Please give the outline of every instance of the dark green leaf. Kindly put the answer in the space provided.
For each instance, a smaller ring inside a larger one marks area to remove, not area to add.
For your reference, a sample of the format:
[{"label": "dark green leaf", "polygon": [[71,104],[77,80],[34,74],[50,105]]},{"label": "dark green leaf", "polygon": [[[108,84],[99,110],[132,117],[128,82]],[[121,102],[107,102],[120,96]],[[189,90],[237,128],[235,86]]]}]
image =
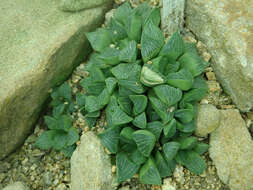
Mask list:
[{"label": "dark green leaf", "polygon": [[168,85],[159,85],[153,88],[155,93],[159,99],[169,106],[171,106],[175,104],[181,100],[182,96],[182,91],[179,89],[172,87]]},{"label": "dark green leaf", "polygon": [[64,113],[66,105],[64,104],[65,103],[61,104],[55,107],[53,107],[53,117],[58,117]]},{"label": "dark green leaf", "polygon": [[71,89],[68,83],[67,82],[63,83],[59,88],[58,86],[57,92],[59,96],[65,99],[70,100],[72,99]]},{"label": "dark green leaf", "polygon": [[131,115],[132,111],[132,103],[130,99],[128,97],[124,96],[123,97],[119,97],[118,99],[118,103],[121,109],[129,115]]},{"label": "dark green leaf", "polygon": [[66,146],[68,142],[68,134],[67,132],[59,131],[59,130],[57,131],[53,134],[52,139],[53,140],[52,145],[55,150],[60,150],[64,148]]},{"label": "dark green leaf", "polygon": [[157,55],[162,47],[164,43],[164,37],[162,32],[150,19],[145,25],[142,33],[141,40],[141,50],[142,58],[145,63]]},{"label": "dark green leaf", "polygon": [[125,29],[124,25],[113,18],[111,18],[110,21],[109,25],[111,37],[114,42],[118,42],[118,41],[126,38],[127,36],[126,27]]},{"label": "dark green leaf", "polygon": [[150,157],[146,163],[141,167],[139,174],[139,176],[141,183],[146,184],[161,185],[162,183],[162,181],[158,170],[152,158]]},{"label": "dark green leaf", "polygon": [[103,145],[112,153],[116,153],[118,151],[118,147],[120,135],[120,128],[116,126],[117,127],[110,127],[103,132],[98,135],[98,136],[100,139]]},{"label": "dark green leaf", "polygon": [[102,28],[100,28],[93,32],[86,33],[86,35],[92,47],[95,51],[101,52],[105,47],[109,47],[109,46],[111,42],[110,31]]},{"label": "dark green leaf", "polygon": [[90,95],[94,95],[96,96],[100,94],[103,90],[105,87],[105,86],[104,82],[97,82],[91,81],[93,80],[89,77],[87,78],[85,78],[80,81],[80,85],[85,89],[86,93]]},{"label": "dark green leaf", "polygon": [[145,112],[142,113],[134,118],[133,122],[132,120],[133,125],[134,125],[139,128],[146,128],[147,121]]},{"label": "dark green leaf", "polygon": [[171,142],[173,141],[169,142],[163,145],[163,151],[165,156],[167,160],[172,160],[176,155],[180,147],[180,144],[176,142]]},{"label": "dark green leaf", "polygon": [[58,123],[57,119],[54,118],[50,116],[44,116],[44,119],[46,124],[49,129],[58,129]]},{"label": "dark green leaf", "polygon": [[188,90],[192,87],[193,83],[193,77],[191,73],[187,70],[185,69],[181,69],[181,70],[175,73],[171,73],[167,75],[167,83],[172,86],[179,88],[182,90]]},{"label": "dark green leaf", "polygon": [[123,142],[131,144],[135,144],[135,143],[132,136],[134,132],[134,131],[135,130],[130,127],[125,127],[121,130],[120,135],[120,137]]},{"label": "dark green leaf", "polygon": [[86,96],[85,109],[85,110],[89,112],[93,112],[97,111],[101,109],[101,107],[99,103],[98,97],[94,96]]},{"label": "dark green leaf", "polygon": [[142,155],[146,156],[147,158],[151,153],[155,145],[156,139],[155,135],[150,132],[146,130],[137,130],[137,131],[133,133],[133,138],[137,145],[138,150],[142,153]]},{"label": "dark green leaf", "polygon": [[134,163],[139,164],[144,164],[142,163],[146,162],[147,158],[141,154],[139,150],[137,149],[130,154],[130,158]]},{"label": "dark green leaf", "polygon": [[129,97],[130,99],[133,103],[134,104],[133,109],[133,113],[135,116],[141,113],[146,109],[147,103],[147,97],[143,95],[130,95]]},{"label": "dark green leaf", "polygon": [[132,12],[132,9],[129,3],[130,2],[126,2],[119,7],[117,9],[114,14],[114,18],[119,22],[124,25],[126,25],[127,19]]},{"label": "dark green leaf", "polygon": [[144,21],[144,25],[150,21],[152,21],[152,22],[155,26],[159,27],[160,21],[161,20],[160,17],[160,8],[156,7],[158,8],[153,8],[152,10],[148,12],[146,17]]},{"label": "dark green leaf", "polygon": [[132,63],[126,64],[127,63],[123,63],[121,64],[120,64],[116,66],[111,69],[112,74],[118,79],[137,79],[135,80],[139,79],[141,68],[141,66],[136,63]]},{"label": "dark green leaf", "polygon": [[86,114],[87,117],[96,118],[100,116],[100,111],[94,111],[96,112],[91,112]]},{"label": "dark green leaf", "polygon": [[102,108],[109,103],[110,99],[110,94],[107,88],[105,88],[98,97],[99,98],[97,98],[100,109]]},{"label": "dark green leaf", "polygon": [[135,12],[129,17],[127,25],[127,29],[128,37],[130,40],[136,40],[134,41],[139,42],[141,37],[141,33],[142,21],[140,16]]},{"label": "dark green leaf", "polygon": [[70,158],[72,155],[72,154],[76,148],[76,147],[75,143],[74,145],[65,147],[61,150],[66,157]]},{"label": "dark green leaf", "polygon": [[71,127],[68,132],[67,139],[68,137],[67,142],[67,146],[70,146],[77,142],[79,138],[79,135],[77,131],[74,127]]},{"label": "dark green leaf", "polygon": [[176,132],[176,120],[173,118],[169,123],[165,125],[163,131],[164,131],[164,135],[168,138],[169,138],[173,137]]},{"label": "dark green leaf", "polygon": [[129,42],[127,46],[120,51],[120,55],[119,57],[120,61],[125,62],[131,63],[136,61],[137,57],[137,43],[133,40]]},{"label": "dark green leaf", "polygon": [[120,125],[128,123],[132,121],[133,119],[132,117],[128,116],[125,112],[120,109],[120,107],[117,107],[113,113],[112,116],[112,123],[113,127],[115,125]]},{"label": "dark green leaf", "polygon": [[182,124],[179,122],[177,122],[177,129],[181,131],[181,132],[188,133],[195,131],[196,127],[196,123],[195,120],[192,120],[190,123]]},{"label": "dark green leaf", "polygon": [[119,57],[120,53],[119,50],[118,50],[114,48],[108,47],[106,48],[101,52],[100,57],[104,62],[105,64],[110,65],[115,65],[119,63],[120,61],[119,62]]},{"label": "dark green leaf", "polygon": [[108,89],[109,94],[112,94],[117,84],[117,80],[114,78],[112,77],[110,77],[105,80],[107,91]]},{"label": "dark green leaf", "polygon": [[156,112],[161,118],[164,124],[168,123],[172,118],[172,113],[170,113],[167,109],[166,105],[162,103],[159,99],[151,96],[149,96],[149,99],[153,108]]},{"label": "dark green leaf", "polygon": [[200,155],[201,155],[207,151],[209,147],[209,145],[205,143],[197,143],[197,144],[194,148],[193,150]]},{"label": "dark green leaf", "polygon": [[179,119],[182,123],[188,123],[192,121],[194,117],[194,113],[192,109],[180,109],[176,111],[175,112],[175,117]]},{"label": "dark green leaf", "polygon": [[194,148],[196,146],[197,142],[198,141],[196,137],[192,137],[193,136],[189,137],[181,137],[176,139],[179,144],[180,142],[180,148],[181,150],[190,149]]},{"label": "dark green leaf", "polygon": [[79,109],[83,107],[84,105],[85,107],[85,101],[86,95],[81,93],[77,93],[76,95],[76,99],[77,105]]},{"label": "dark green leaf", "polygon": [[175,60],[177,59],[183,54],[184,50],[184,43],[178,31],[176,32],[175,32],[166,44],[165,44],[160,53],[160,55],[163,55],[173,60]]},{"label": "dark green leaf", "polygon": [[161,151],[157,151],[155,157],[155,162],[158,169],[161,177],[164,177],[171,176],[176,166],[176,164],[174,160],[168,161],[165,160],[163,156],[160,152]]},{"label": "dark green leaf", "polygon": [[193,173],[198,175],[202,174],[205,170],[206,168],[206,164],[204,160],[203,160],[199,154],[191,150],[185,150],[183,151],[179,151],[176,157],[176,160],[178,163],[183,165]]},{"label": "dark green leaf", "polygon": [[122,86],[127,89],[132,90],[130,91],[134,92],[138,94],[141,94],[145,92],[145,89],[139,81],[140,80],[134,79],[128,79],[124,80],[119,80],[118,82],[120,86]]},{"label": "dark green leaf", "polygon": [[126,153],[121,152],[116,155],[116,159],[117,173],[117,180],[118,182],[122,182],[127,180],[131,178],[139,169],[139,165],[135,163],[130,160]]},{"label": "dark green leaf", "polygon": [[51,130],[43,132],[43,133],[36,139],[35,146],[42,150],[47,150],[51,148],[52,146],[52,145],[51,141],[50,136],[52,132]]},{"label": "dark green leaf", "polygon": [[89,128],[91,128],[95,126],[97,119],[97,117],[89,117],[85,116],[85,120]]},{"label": "dark green leaf", "polygon": [[155,121],[147,123],[147,130],[151,132],[155,135],[157,140],[159,139],[162,131],[163,127],[162,123],[159,121]]}]

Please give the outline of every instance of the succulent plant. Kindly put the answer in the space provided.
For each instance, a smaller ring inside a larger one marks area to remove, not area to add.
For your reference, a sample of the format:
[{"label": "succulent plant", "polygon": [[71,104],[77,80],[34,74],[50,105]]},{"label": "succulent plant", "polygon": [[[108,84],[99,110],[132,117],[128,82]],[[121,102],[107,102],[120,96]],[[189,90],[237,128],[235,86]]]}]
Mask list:
[{"label": "succulent plant", "polygon": [[196,127],[196,103],[204,97],[208,89],[206,84],[201,75],[208,64],[200,58],[194,44],[183,42],[179,32],[174,33],[166,44],[163,32],[159,29],[160,19],[160,8],[150,8],[146,2],[133,10],[127,1],[117,9],[108,26],[86,34],[91,45],[94,50],[86,67],[89,72],[89,76],[80,82],[87,94],[80,95],[84,101],[82,106],[88,123],[94,125],[95,121],[99,116],[102,109],[106,111],[106,125],[104,131],[99,136],[103,144],[111,153],[116,154],[117,178],[119,183],[125,181],[137,173],[141,182],[145,184],[161,184],[161,178],[171,175],[177,163],[181,164],[196,174],[201,174],[207,166],[201,156],[208,148],[207,144],[201,143],[192,135]]}]

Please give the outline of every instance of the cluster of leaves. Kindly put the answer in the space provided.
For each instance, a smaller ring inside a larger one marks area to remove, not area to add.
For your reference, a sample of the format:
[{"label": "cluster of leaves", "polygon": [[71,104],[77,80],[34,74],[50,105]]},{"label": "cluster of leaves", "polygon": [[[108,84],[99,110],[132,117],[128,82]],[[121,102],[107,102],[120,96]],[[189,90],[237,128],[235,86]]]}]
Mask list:
[{"label": "cluster of leaves", "polygon": [[152,8],[145,3],[134,9],[127,2],[118,8],[110,22],[109,26],[86,34],[91,45],[95,51],[91,56],[86,68],[90,75],[80,82],[87,94],[80,94],[77,99],[90,126],[94,125],[102,109],[105,108],[107,125],[104,132],[98,135],[106,148],[112,153],[116,154],[117,178],[120,183],[132,177],[135,173],[139,173],[139,179],[144,184],[161,184],[161,178],[171,175],[177,163],[183,165],[195,174],[200,174],[206,169],[206,164],[200,155],[208,149],[208,145],[200,142],[192,135],[195,129],[196,111],[196,103],[204,97],[208,88],[201,75],[208,63],[202,60],[198,55],[195,45],[190,43],[184,43],[178,31],[165,43],[163,32],[159,29],[160,19],[160,8]]},{"label": "cluster of leaves", "polygon": [[79,140],[79,135],[76,129],[72,127],[73,119],[71,115],[75,110],[73,98],[71,93],[71,89],[69,85],[65,82],[51,93],[51,97],[52,101],[49,103],[52,108],[52,116],[45,116],[44,119],[47,125],[49,130],[42,133],[35,142],[35,146],[43,150],[47,150],[52,148],[58,151],[62,151],[67,157],[71,156],[76,147],[75,143]]}]

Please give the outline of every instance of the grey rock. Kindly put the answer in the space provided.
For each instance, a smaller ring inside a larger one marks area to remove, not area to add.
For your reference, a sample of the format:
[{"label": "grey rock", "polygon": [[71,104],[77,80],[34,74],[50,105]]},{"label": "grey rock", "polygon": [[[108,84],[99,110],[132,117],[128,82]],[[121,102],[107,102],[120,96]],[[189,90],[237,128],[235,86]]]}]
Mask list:
[{"label": "grey rock", "polygon": [[89,189],[100,190],[108,189],[112,189],[113,181],[113,176],[111,166],[110,156],[106,154],[103,146],[97,136],[92,132],[88,132],[81,136],[81,143],[74,152],[71,158],[71,190]]},{"label": "grey rock", "polygon": [[210,133],[216,129],[219,125],[220,121],[220,111],[214,106],[210,104],[208,104],[198,105],[197,127],[195,132],[195,136],[196,135],[200,137],[205,137]]},{"label": "grey rock", "polygon": [[253,0],[226,0],[222,1],[218,0],[186,0],[186,25],[197,37],[199,39],[207,45],[208,50],[211,54],[213,63],[212,64],[217,78],[221,83],[225,90],[231,97],[241,111],[249,111],[253,106],[253,29]]},{"label": "grey rock", "polygon": [[43,174],[43,178],[45,185],[46,185],[50,186],[52,183],[53,176],[52,175],[50,172],[46,172]]},{"label": "grey rock", "polygon": [[15,182],[15,183],[7,185],[3,190],[29,190],[29,189],[26,185],[21,182]]},{"label": "grey rock", "polygon": [[82,10],[96,7],[109,2],[113,0],[60,0],[59,8],[64,11],[72,11],[74,12]]},{"label": "grey rock", "polygon": [[90,46],[85,36],[85,32],[93,30],[101,24],[104,18],[104,14],[110,7],[110,3],[97,8],[91,9],[76,13],[63,12],[58,9],[57,0],[37,0],[36,2],[32,0],[14,0],[10,1],[4,0],[0,2],[0,102],[0,160],[20,146],[31,131],[32,127],[36,121],[43,105],[49,94],[49,90],[64,81],[71,73],[74,67],[78,65],[87,55],[90,51]]},{"label": "grey rock", "polygon": [[161,19],[161,26],[164,32],[170,34],[174,33],[178,29],[182,29],[182,28],[184,24],[184,14],[185,4],[185,0],[162,0]]},{"label": "grey rock", "polygon": [[167,178],[163,179],[163,184],[161,188],[163,190],[177,190],[177,186],[176,183],[171,179],[173,178]]},{"label": "grey rock", "polygon": [[232,110],[221,110],[221,120],[220,125],[215,131],[211,133],[209,153],[212,160],[216,167],[219,178],[233,190],[252,190],[253,188],[253,142],[250,135],[248,131],[245,123],[240,114],[238,110],[230,109]]}]

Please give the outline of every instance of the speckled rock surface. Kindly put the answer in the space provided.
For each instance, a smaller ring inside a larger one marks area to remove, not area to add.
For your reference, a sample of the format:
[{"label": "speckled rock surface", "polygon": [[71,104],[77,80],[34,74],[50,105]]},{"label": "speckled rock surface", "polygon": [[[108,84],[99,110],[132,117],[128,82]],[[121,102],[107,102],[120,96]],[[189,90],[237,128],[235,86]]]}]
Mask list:
[{"label": "speckled rock surface", "polygon": [[219,110],[214,106],[211,104],[205,104],[203,105],[199,105],[198,107],[197,126],[195,133],[195,135],[199,136],[200,137],[205,137],[210,133],[216,129],[219,125],[220,121],[220,110]]},{"label": "speckled rock surface", "polygon": [[206,44],[209,51],[212,55],[213,65],[217,78],[239,108],[244,111],[249,111],[253,106],[253,29],[253,0],[226,0],[222,1],[218,0],[187,0],[186,9],[186,25],[198,38]]},{"label": "speckled rock surface", "polygon": [[26,185],[21,182],[16,182],[14,183],[9,185],[4,188],[3,190],[29,190],[29,189]]},{"label": "speckled rock surface", "polygon": [[220,126],[212,133],[211,133],[209,153],[217,169],[218,174],[220,179],[226,184],[228,184],[231,190],[252,190],[253,188],[253,142],[244,121],[241,117],[238,111],[239,110],[232,109],[228,110],[221,110],[221,119]]},{"label": "speckled rock surface", "polygon": [[55,0],[39,0],[35,2],[32,0],[17,0],[9,1],[5,0],[0,2],[0,99],[0,160],[4,157],[18,146],[22,144],[30,131],[40,112],[43,104],[49,94],[49,89],[66,79],[71,73],[73,69],[89,52],[89,45],[83,32],[95,29],[104,20],[104,12],[110,7],[107,5],[78,13],[68,13],[59,11]]},{"label": "speckled rock surface", "polygon": [[177,31],[177,29],[181,29],[183,28],[184,20],[184,16],[185,0],[176,0],[178,1],[172,0],[161,0],[162,4],[161,15],[161,27],[163,31],[169,34],[171,34]]},{"label": "speckled rock surface", "polygon": [[92,132],[88,132],[81,136],[81,143],[74,152],[71,158],[71,190],[79,190],[83,189],[92,190],[99,190],[112,189],[113,179],[110,157],[106,153],[103,146],[97,136]]},{"label": "speckled rock surface", "polygon": [[113,0],[60,0],[59,2],[59,6],[60,10],[67,11],[72,11],[74,12],[86,9],[93,8],[95,7],[111,1]]}]

